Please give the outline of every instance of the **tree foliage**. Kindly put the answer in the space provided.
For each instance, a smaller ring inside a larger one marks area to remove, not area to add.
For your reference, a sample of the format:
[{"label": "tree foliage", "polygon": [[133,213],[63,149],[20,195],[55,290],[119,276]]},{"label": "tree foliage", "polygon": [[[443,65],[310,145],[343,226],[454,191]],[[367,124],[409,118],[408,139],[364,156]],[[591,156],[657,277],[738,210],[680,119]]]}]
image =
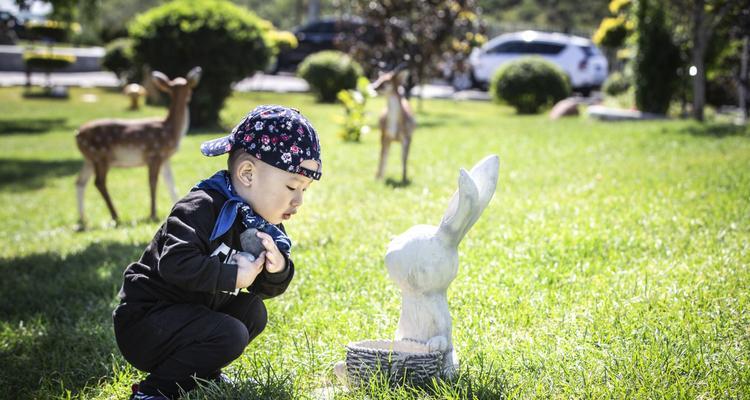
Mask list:
[{"label": "tree foliage", "polygon": [[483,38],[474,0],[430,0],[426,1],[414,0],[395,1],[383,0],[359,0],[358,8],[365,21],[384,36],[384,41],[377,43],[347,43],[350,52],[364,67],[368,75],[373,75],[376,69],[392,69],[403,62],[410,72],[407,93],[415,83],[423,82],[428,78],[437,74],[440,60],[447,56],[457,59],[465,59],[474,45],[483,42]]},{"label": "tree foliage", "polygon": [[267,44],[265,33],[271,25],[248,10],[224,0],[177,0],[151,10],[136,17],[128,30],[134,41],[135,60],[137,65],[146,65],[152,69],[162,71],[171,77],[181,76],[194,66],[201,66],[203,70],[201,83],[195,92],[190,105],[191,121],[197,125],[212,125],[218,123],[220,111],[226,98],[230,95],[232,83],[251,75],[267,66],[272,51]]},{"label": "tree foliage", "polygon": [[606,0],[477,0],[482,15],[489,23],[501,27],[522,24],[549,30],[572,33],[572,32],[593,31],[601,20],[606,16],[608,6]]}]

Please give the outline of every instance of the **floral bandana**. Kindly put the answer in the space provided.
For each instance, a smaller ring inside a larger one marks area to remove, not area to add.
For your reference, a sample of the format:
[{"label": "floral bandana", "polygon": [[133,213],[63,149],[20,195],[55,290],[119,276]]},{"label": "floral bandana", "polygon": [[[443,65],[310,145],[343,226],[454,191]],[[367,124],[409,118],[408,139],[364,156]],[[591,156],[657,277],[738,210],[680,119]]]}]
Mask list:
[{"label": "floral bandana", "polygon": [[[288,172],[299,174],[318,181],[322,174],[322,166],[319,143],[316,131],[305,117],[297,110],[277,105],[262,105],[255,108],[237,124],[228,136],[205,142],[201,145],[201,152],[207,156],[215,156],[229,152],[238,146],[244,148],[247,153],[266,163]],[[299,166],[305,160],[313,160],[317,162],[319,167],[317,171]]]},{"label": "floral bandana", "polygon": [[278,249],[289,256],[292,245],[290,238],[276,226],[270,223],[260,216],[254,213],[251,207],[237,194],[233,188],[228,171],[223,170],[217,172],[210,178],[199,182],[193,189],[206,189],[215,190],[229,199],[224,203],[211,234],[210,240],[213,240],[221,236],[231,228],[239,211],[242,219],[242,223],[246,229],[255,228],[260,231],[267,233],[273,238]]}]

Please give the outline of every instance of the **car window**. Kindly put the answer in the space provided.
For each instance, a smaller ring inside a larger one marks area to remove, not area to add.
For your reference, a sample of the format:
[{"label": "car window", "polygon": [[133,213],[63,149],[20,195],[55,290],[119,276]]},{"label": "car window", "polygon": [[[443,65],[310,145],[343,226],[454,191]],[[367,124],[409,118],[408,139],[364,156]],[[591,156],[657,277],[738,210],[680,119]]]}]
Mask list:
[{"label": "car window", "polygon": [[524,48],[524,53],[529,54],[535,54],[552,55],[560,53],[564,48],[565,46],[561,44],[544,42],[529,42],[523,44],[527,45]]},{"label": "car window", "polygon": [[530,42],[520,41],[510,41],[499,44],[487,52],[489,53],[508,54],[537,54],[552,55],[560,53],[564,48],[565,46],[561,44],[535,41]]},{"label": "car window", "polygon": [[583,52],[587,58],[592,56],[594,53],[591,47],[589,46],[578,46]]},{"label": "car window", "polygon": [[317,22],[313,23],[302,29],[302,32],[307,33],[334,33],[334,22]]},{"label": "car window", "polygon": [[522,52],[522,48],[524,43],[520,41],[509,41],[500,44],[494,47],[487,52],[490,53],[518,53]]},{"label": "car window", "polygon": [[593,46],[577,46],[580,48],[587,58],[592,56],[599,55],[600,53],[599,49],[597,47]]}]

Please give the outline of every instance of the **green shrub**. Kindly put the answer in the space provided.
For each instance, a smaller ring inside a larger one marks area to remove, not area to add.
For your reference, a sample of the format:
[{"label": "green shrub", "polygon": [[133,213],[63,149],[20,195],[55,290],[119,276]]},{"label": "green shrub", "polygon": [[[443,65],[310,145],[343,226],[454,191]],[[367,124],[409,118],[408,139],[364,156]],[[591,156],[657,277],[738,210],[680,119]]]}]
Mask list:
[{"label": "green shrub", "polygon": [[338,100],[343,104],[345,110],[345,114],[343,118],[339,135],[344,141],[351,142],[360,142],[362,134],[369,132],[370,128],[367,124],[367,117],[366,106],[367,100],[376,94],[369,88],[370,82],[366,77],[359,77],[357,81],[357,90],[350,89],[340,91],[337,95]]},{"label": "green shrub", "polygon": [[337,99],[337,95],[341,90],[352,89],[356,87],[358,78],[363,74],[361,66],[348,55],[339,51],[328,50],[316,53],[309,56],[300,64],[298,75],[307,81],[311,89],[317,96],[319,101],[324,102],[333,102]]},{"label": "green shrub", "polygon": [[68,38],[70,33],[80,32],[81,28],[79,24],[75,23],[70,24],[62,21],[47,20],[45,21],[28,21],[24,26],[28,35],[35,40],[41,40],[57,42],[64,42]]},{"label": "green shrub", "polygon": [[640,111],[662,114],[666,113],[678,84],[677,70],[680,60],[679,51],[672,39],[670,30],[666,23],[665,13],[660,2],[650,3],[646,0],[639,0],[637,4],[637,50],[633,64],[636,105]]},{"label": "green shrub", "polygon": [[625,92],[629,89],[631,85],[631,81],[625,75],[620,72],[614,72],[609,75],[607,79],[602,86],[602,90],[608,95],[612,96],[616,96]]},{"label": "green shrub", "polygon": [[298,47],[298,41],[293,32],[273,29],[267,30],[267,36],[269,43],[274,49],[277,52],[289,50]]},{"label": "green shrub", "polygon": [[106,51],[101,63],[104,68],[116,74],[120,80],[127,82],[135,79],[137,74],[133,58],[133,40],[128,38],[121,38],[111,41],[106,47]]},{"label": "green shrub", "polygon": [[525,57],[518,60],[512,61],[502,66],[492,77],[490,90],[495,101],[507,103],[515,108],[518,113],[525,114],[533,114],[539,112],[540,108],[548,106],[568,96],[571,92],[567,76],[561,69],[540,57]]},{"label": "green shrub", "polygon": [[28,51],[24,53],[23,58],[25,63],[28,68],[42,70],[48,72],[55,70],[64,68],[75,63],[76,59],[75,55],[63,54],[57,54],[46,51]]},{"label": "green shrub", "polygon": [[248,10],[225,0],[177,0],[152,9],[143,14],[138,15],[129,27],[130,36],[134,39],[135,62],[139,70],[145,63],[150,69],[161,71],[171,77],[182,76],[195,66],[201,66],[203,70],[201,81],[192,98],[190,109],[192,123],[199,126],[216,125],[219,121],[219,113],[231,91],[232,84],[262,69],[268,64],[271,52],[265,37],[265,27],[269,24]]}]

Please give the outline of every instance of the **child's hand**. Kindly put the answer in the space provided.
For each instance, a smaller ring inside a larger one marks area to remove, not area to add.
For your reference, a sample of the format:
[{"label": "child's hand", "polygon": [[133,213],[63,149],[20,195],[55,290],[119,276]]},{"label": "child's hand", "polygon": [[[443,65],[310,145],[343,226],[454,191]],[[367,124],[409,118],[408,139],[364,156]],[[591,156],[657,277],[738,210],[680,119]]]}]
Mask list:
[{"label": "child's hand", "polygon": [[269,273],[277,273],[283,271],[286,267],[286,260],[277,247],[272,237],[264,232],[259,231],[255,234],[261,239],[262,243],[266,250],[266,261],[265,265],[266,269]]},{"label": "child's hand", "polygon": [[265,262],[266,262],[266,252],[264,251],[253,262],[245,254],[241,253],[234,255],[233,261],[237,263],[238,267],[236,283],[236,289],[245,288],[251,285],[262,270]]}]

